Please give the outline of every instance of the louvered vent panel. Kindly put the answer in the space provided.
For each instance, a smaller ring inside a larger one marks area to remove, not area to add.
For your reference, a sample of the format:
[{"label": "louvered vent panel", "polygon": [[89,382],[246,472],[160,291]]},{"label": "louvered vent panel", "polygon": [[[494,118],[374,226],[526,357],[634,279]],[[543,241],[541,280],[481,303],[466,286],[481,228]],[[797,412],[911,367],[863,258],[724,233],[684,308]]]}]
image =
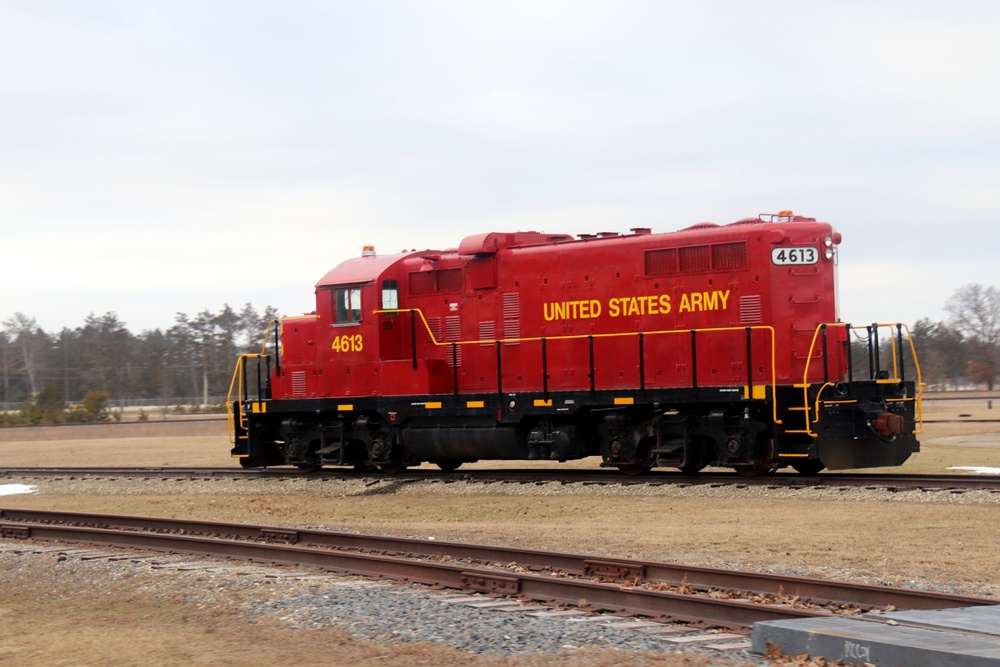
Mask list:
[{"label": "louvered vent panel", "polygon": [[483,347],[488,347],[492,345],[496,337],[496,327],[494,321],[481,321],[479,324],[479,339],[482,341],[487,341],[482,344]]},{"label": "louvered vent panel", "polygon": [[[445,341],[451,342],[461,340],[461,322],[459,316],[449,316],[445,318]],[[456,346],[449,346],[447,357],[448,367],[462,366],[462,345]]]},{"label": "louvered vent panel", "polygon": [[740,297],[740,314],[741,322],[745,325],[752,325],[762,323],[762,307],[760,295],[748,295]]},{"label": "louvered vent panel", "polygon": [[[520,297],[519,293],[509,293],[503,295],[503,314],[504,318],[503,329],[503,335],[505,339],[517,339],[521,337],[520,316]],[[518,345],[518,342],[511,342],[506,345]]]},{"label": "louvered vent panel", "polygon": [[[428,338],[428,342],[431,343],[434,341],[441,342],[443,341],[442,330],[442,321],[440,317],[429,317],[427,320],[427,324],[429,331]],[[433,341],[430,339],[433,335]]]},{"label": "louvered vent panel", "polygon": [[307,389],[306,376],[305,371],[292,371],[292,395],[296,397],[302,397],[306,396]]}]

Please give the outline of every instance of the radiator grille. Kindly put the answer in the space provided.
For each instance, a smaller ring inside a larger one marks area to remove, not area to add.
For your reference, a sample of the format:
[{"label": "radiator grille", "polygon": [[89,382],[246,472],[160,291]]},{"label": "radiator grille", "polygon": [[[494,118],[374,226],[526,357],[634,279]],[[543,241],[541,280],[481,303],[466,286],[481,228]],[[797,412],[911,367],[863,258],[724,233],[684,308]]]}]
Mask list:
[{"label": "radiator grille", "polygon": [[679,249],[679,263],[681,272],[698,271],[708,270],[710,268],[709,255],[709,248],[706,244],[702,246],[696,246],[684,247]]},{"label": "radiator grille", "polygon": [[711,247],[712,261],[712,268],[716,270],[724,270],[741,269],[746,267],[746,244],[743,242],[733,242],[735,243],[716,244]]},{"label": "radiator grille", "polygon": [[646,251],[644,256],[645,264],[645,271],[646,275],[660,275],[674,273],[677,271],[677,251],[673,248],[663,249]]},{"label": "radiator grille", "polygon": [[644,267],[646,275],[666,275],[681,272],[691,272],[713,270],[732,270],[745,269],[747,265],[747,251],[745,241],[738,242],[647,250],[644,254]]}]

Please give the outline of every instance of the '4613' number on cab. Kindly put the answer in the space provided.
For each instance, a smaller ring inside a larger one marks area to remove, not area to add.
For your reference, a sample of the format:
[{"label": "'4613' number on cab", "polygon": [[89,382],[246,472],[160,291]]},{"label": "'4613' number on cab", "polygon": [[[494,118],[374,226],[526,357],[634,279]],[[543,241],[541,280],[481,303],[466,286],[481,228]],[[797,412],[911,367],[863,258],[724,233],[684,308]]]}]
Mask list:
[{"label": "'4613' number on cab", "polygon": [[349,335],[334,336],[331,349],[335,352],[345,353],[350,352],[361,352],[363,349],[363,337],[359,334]]}]

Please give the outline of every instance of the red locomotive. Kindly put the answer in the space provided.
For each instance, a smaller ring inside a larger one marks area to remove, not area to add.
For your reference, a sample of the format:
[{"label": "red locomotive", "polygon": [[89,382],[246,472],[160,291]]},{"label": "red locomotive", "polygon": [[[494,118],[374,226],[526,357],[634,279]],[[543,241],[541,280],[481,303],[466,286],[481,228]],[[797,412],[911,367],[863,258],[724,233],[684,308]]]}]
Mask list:
[{"label": "red locomotive", "polygon": [[[918,448],[921,382],[916,357],[902,325],[874,325],[856,329],[838,320],[835,275],[839,236],[830,225],[784,211],[721,226],[706,222],[672,233],[654,234],[647,229],[579,236],[531,232],[489,233],[464,238],[457,249],[377,255],[372,247],[326,274],[316,285],[316,311],[277,322],[261,354],[241,357],[230,398],[233,453],[244,466],[295,465],[305,470],[334,465],[393,471],[428,461],[448,470],[475,460],[566,460],[595,456],[631,475],[664,465],[692,473],[712,464],[755,476],[788,465],[801,472],[900,465]],[[852,350],[850,339],[868,340],[867,351]]]}]

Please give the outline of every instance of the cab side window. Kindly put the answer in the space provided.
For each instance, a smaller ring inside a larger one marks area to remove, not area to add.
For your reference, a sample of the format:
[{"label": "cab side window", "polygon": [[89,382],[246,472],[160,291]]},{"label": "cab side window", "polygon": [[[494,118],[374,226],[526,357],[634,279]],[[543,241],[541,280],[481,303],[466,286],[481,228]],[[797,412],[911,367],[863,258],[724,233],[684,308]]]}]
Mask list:
[{"label": "cab side window", "polygon": [[382,286],[382,308],[386,310],[391,310],[398,309],[398,286],[396,280],[388,279],[383,281]]},{"label": "cab side window", "polygon": [[334,308],[335,317],[334,324],[343,324],[360,323],[362,318],[361,301],[361,292],[360,288],[354,287],[347,287],[345,288],[338,288],[334,290],[335,307]]}]

